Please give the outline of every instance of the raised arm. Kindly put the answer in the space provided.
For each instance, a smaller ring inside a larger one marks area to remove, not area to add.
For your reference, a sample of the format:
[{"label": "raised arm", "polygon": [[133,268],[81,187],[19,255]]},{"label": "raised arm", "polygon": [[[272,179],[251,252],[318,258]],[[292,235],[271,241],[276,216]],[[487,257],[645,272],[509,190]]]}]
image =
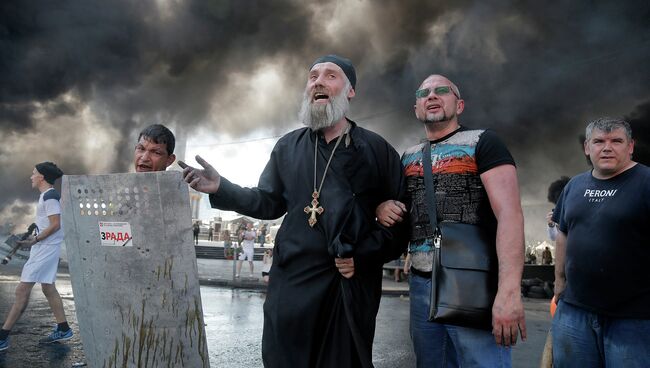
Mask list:
[{"label": "raised arm", "polygon": [[241,214],[261,219],[274,219],[283,215],[286,211],[286,205],[282,197],[283,185],[279,171],[275,161],[275,153],[273,153],[262,174],[256,188],[245,188],[232,183],[223,177],[207,162],[197,155],[196,160],[204,169],[200,169],[189,166],[182,162],[178,162],[183,168],[183,179],[195,190],[209,194],[210,202],[213,208],[235,211]]}]

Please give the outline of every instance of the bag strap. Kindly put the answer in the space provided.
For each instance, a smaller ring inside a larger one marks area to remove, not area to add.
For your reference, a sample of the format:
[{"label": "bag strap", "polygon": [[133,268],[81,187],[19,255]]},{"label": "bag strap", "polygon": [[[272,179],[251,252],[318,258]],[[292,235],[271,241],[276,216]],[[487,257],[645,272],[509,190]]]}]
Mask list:
[{"label": "bag strap", "polygon": [[433,241],[434,249],[431,277],[431,287],[429,311],[430,322],[437,313],[437,283],[438,273],[440,266],[440,237],[437,218],[437,209],[435,195],[435,189],[433,181],[431,155],[431,142],[427,140],[423,152],[423,173],[425,185],[425,193],[427,204],[427,211],[431,228],[434,237]]}]

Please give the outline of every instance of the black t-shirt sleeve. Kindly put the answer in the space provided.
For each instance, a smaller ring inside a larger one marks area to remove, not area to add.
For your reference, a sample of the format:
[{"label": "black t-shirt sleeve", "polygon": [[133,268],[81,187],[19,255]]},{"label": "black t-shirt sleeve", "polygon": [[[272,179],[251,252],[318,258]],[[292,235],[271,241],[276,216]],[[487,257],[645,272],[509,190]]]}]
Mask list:
[{"label": "black t-shirt sleeve", "polygon": [[[646,172],[645,178],[643,181],[643,186],[641,187],[645,188],[645,192],[643,194],[643,198],[645,198],[645,206],[647,213],[650,213],[650,175],[646,169],[645,173]],[[638,162],[637,165],[639,165]]]},{"label": "black t-shirt sleeve", "polygon": [[566,234],[567,232],[567,226],[564,220],[564,208],[565,194],[570,187],[568,183],[563,190],[558,198],[557,202],[553,211],[552,221],[558,224],[559,230]]},{"label": "black t-shirt sleeve", "polygon": [[514,159],[505,145],[493,131],[489,130],[485,130],[479,138],[476,149],[476,156],[478,173],[481,174],[495,167],[506,164],[515,165]]}]

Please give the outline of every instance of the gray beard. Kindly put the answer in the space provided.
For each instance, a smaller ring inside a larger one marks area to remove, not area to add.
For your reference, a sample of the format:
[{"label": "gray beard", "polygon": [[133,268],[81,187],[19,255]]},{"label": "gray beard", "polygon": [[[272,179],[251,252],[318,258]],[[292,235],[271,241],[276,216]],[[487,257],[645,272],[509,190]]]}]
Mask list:
[{"label": "gray beard", "polygon": [[317,105],[311,103],[311,98],[306,90],[305,91],[299,114],[299,118],[302,123],[313,131],[315,131],[332,126],[343,118],[349,109],[349,101],[347,97],[347,92],[345,87],[339,94],[330,99],[330,101],[325,105]]}]

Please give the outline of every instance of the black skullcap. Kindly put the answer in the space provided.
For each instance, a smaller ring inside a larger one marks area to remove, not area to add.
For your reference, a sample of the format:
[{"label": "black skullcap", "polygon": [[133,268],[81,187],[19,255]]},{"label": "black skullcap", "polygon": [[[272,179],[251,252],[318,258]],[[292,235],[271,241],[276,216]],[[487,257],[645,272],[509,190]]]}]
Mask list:
[{"label": "black skullcap", "polygon": [[320,63],[331,62],[339,66],[347,77],[353,89],[356,85],[356,74],[355,69],[353,65],[349,59],[338,56],[339,55],[330,54],[318,58],[314,61],[310,67],[310,70],[315,65]]},{"label": "black skullcap", "polygon": [[53,185],[55,181],[63,175],[63,173],[54,163],[50,162],[43,162],[35,165],[36,170],[42,175],[44,176],[44,180],[49,183]]}]

